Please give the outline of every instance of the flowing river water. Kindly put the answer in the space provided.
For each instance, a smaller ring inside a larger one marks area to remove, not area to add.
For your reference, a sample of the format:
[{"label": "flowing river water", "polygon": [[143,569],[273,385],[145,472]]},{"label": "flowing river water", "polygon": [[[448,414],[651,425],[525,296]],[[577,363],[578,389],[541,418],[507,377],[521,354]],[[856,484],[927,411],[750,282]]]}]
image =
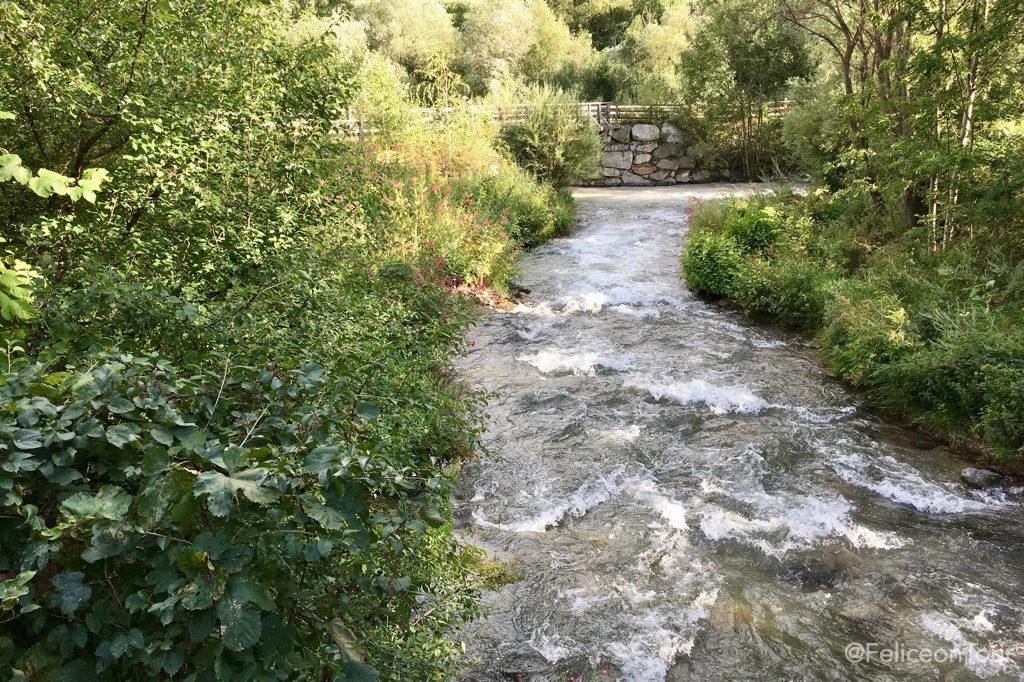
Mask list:
[{"label": "flowing river water", "polygon": [[531,294],[513,310],[488,313],[471,334],[474,347],[459,369],[469,383],[493,394],[487,409],[487,455],[465,466],[455,507],[461,535],[517,566],[524,578],[485,595],[486,616],[469,629],[466,680],[581,680],[1024,679],[1024,550],[1020,488],[972,490],[957,479],[965,462],[910,430],[887,424],[861,409],[855,396],[821,372],[805,340],[703,302],[688,292],[680,278],[679,258],[691,202],[742,191],[725,185],[669,188],[577,190],[580,226],[572,233],[524,256],[519,281]]}]

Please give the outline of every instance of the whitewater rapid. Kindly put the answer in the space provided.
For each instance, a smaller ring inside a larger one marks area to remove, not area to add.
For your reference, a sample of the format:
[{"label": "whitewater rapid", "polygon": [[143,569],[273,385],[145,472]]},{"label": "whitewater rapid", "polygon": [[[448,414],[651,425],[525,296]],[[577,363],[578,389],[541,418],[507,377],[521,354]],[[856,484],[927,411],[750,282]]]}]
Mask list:
[{"label": "whitewater rapid", "polygon": [[[464,466],[456,507],[460,535],[519,567],[525,578],[485,595],[487,616],[469,628],[465,680],[490,680],[877,679],[1024,679],[1024,607],[1024,548],[1020,489],[972,490],[957,481],[963,460],[917,434],[879,421],[863,410],[852,395],[822,373],[804,340],[698,300],[682,284],[679,259],[692,203],[750,188],[696,187],[577,190],[580,224],[574,232],[524,256],[518,281],[531,294],[514,309],[487,313],[471,333],[472,350],[458,368],[465,381],[491,395],[487,408],[486,455]],[[872,642],[961,653],[944,662],[849,660],[849,645]]]}]

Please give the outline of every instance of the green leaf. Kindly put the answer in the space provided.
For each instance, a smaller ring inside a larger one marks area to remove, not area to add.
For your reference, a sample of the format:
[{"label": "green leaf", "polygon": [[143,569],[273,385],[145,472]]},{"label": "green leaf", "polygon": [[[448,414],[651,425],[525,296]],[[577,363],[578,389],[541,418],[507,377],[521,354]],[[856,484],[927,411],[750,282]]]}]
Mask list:
[{"label": "green leaf", "polygon": [[119,414],[125,414],[131,412],[136,408],[133,402],[122,397],[115,397],[108,400],[107,407],[112,413]]},{"label": "green leaf", "polygon": [[229,476],[216,471],[210,471],[200,474],[192,490],[197,497],[207,494],[207,505],[211,513],[222,518],[230,513],[236,491],[240,492],[248,499],[258,504],[268,504],[277,498],[277,491],[260,485],[267,479],[268,471],[262,467],[238,472]]},{"label": "green leaf", "polygon": [[15,602],[30,591],[27,585],[36,574],[36,571],[26,571],[18,574],[15,578],[8,580],[0,581],[0,610],[6,610],[12,608]]},{"label": "green leaf", "polygon": [[40,432],[35,430],[21,429],[14,430],[14,446],[19,449],[24,450],[31,450],[41,448],[43,445]]},{"label": "green leaf", "polygon": [[108,442],[115,447],[121,448],[138,439],[138,428],[131,424],[117,424],[106,429],[106,438]]},{"label": "green leaf", "polygon": [[345,682],[376,682],[379,678],[379,673],[372,667],[362,662],[353,660],[346,660],[343,670]]},{"label": "green leaf", "polygon": [[242,580],[230,583],[228,590],[232,598],[241,602],[254,604],[262,610],[273,612],[276,608],[270,594],[265,586],[259,583]]},{"label": "green leaf", "polygon": [[6,111],[0,111],[0,120],[15,120],[16,116],[14,113]]},{"label": "green leaf", "polygon": [[309,517],[321,525],[327,530],[338,530],[344,527],[345,523],[343,515],[337,511],[319,502],[311,496],[304,495],[301,499],[303,509]]},{"label": "green leaf", "polygon": [[83,604],[88,601],[91,596],[91,588],[83,584],[84,573],[71,571],[55,575],[52,581],[61,597],[61,609],[64,614],[72,613]]},{"label": "green leaf", "polygon": [[325,472],[334,467],[338,462],[339,447],[335,446],[319,446],[312,451],[303,461],[303,468],[313,473],[320,474]]},{"label": "green leaf", "polygon": [[232,651],[241,651],[254,645],[259,641],[261,630],[261,621],[258,613],[247,607],[244,601],[232,597],[228,597],[219,603],[217,609],[220,622],[221,637],[225,647]]},{"label": "green leaf", "polygon": [[159,425],[153,427],[150,431],[150,436],[157,442],[168,447],[172,446],[174,442],[174,436],[170,427]]},{"label": "green leaf", "polygon": [[73,521],[80,521],[101,518],[118,521],[123,519],[129,509],[131,502],[131,497],[123,490],[116,486],[104,486],[95,496],[87,493],[78,493],[67,498],[60,505],[61,510]]},{"label": "green leaf", "polygon": [[32,454],[17,451],[10,454],[0,467],[5,471],[12,473],[16,473],[20,471],[33,471],[39,468],[39,462],[33,458]]},{"label": "green leaf", "polygon": [[357,416],[362,420],[367,422],[376,420],[380,416],[381,412],[377,406],[369,402],[363,401],[358,404],[356,410]]},{"label": "green leaf", "polygon": [[360,662],[364,660],[364,655],[362,651],[358,646],[354,633],[339,619],[335,619],[330,622],[329,627],[330,634],[332,638],[339,646],[345,654],[348,659],[354,660]]}]

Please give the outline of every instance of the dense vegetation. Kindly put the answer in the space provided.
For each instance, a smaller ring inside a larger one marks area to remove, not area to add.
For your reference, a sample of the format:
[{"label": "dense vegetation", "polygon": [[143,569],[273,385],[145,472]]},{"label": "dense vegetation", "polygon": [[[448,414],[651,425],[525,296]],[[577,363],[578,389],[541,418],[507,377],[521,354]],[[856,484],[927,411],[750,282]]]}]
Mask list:
[{"label": "dense vegetation", "polygon": [[[511,162],[492,122],[459,106],[440,120],[426,121],[413,109],[422,101],[401,66],[373,49],[353,50],[342,22],[328,10],[259,0],[48,1],[0,5],[0,208],[4,215],[0,293],[5,376],[0,401],[0,664],[3,679],[448,679],[461,650],[455,629],[477,611],[475,596],[494,570],[480,551],[456,541],[450,531],[450,496],[456,465],[477,442],[476,400],[447,369],[470,316],[469,293],[507,288],[518,245],[537,243],[568,228],[574,212],[568,194]],[[373,106],[375,134],[350,138],[333,125],[353,105]]]},{"label": "dense vegetation", "polygon": [[[694,138],[701,155],[752,178],[801,168],[815,178],[811,192],[709,207],[697,214],[685,263],[691,287],[817,334],[831,364],[879,404],[960,439],[983,440],[1007,455],[1024,447],[1022,204],[1022,21],[1012,1],[858,3],[841,0],[222,0],[28,0],[0,5],[0,334],[5,357],[0,424],[0,670],[10,679],[449,679],[461,653],[457,628],[478,612],[475,596],[500,570],[451,534],[450,499],[458,464],[477,446],[479,400],[451,375],[475,295],[489,299],[508,291],[517,252],[568,230],[574,207],[563,186],[587,173],[599,151],[598,137],[571,105],[576,99],[678,104],[676,124]],[[534,103],[524,119],[499,127],[478,104]],[[356,136],[336,123],[354,116],[369,133]],[[788,96],[793,103],[783,117],[773,103]]]},{"label": "dense vegetation", "polygon": [[863,389],[872,403],[961,443],[987,444],[998,456],[1024,456],[1024,221],[1024,180],[1021,81],[1024,70],[1024,23],[1019,4],[981,0],[951,6],[899,1],[880,15],[837,0],[815,0],[798,6],[784,0],[778,7],[782,17],[820,38],[830,56],[816,82],[796,89],[800,97],[785,122],[786,140],[816,180],[806,196],[787,194],[702,207],[695,216],[685,257],[686,279],[692,289],[732,300],[747,311],[812,331],[835,372]]}]

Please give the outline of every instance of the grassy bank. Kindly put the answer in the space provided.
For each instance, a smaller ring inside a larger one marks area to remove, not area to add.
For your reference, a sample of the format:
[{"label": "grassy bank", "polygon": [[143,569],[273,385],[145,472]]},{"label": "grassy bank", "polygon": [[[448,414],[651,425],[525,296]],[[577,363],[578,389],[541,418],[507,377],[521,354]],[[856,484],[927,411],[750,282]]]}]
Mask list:
[{"label": "grassy bank", "polygon": [[971,446],[1005,459],[1024,456],[1024,281],[1021,270],[1021,242],[1003,229],[989,237],[979,226],[975,240],[964,240],[939,253],[917,246],[927,242],[914,232],[881,234],[872,229],[885,222],[845,197],[819,189],[804,197],[789,194],[705,204],[694,212],[683,261],[687,286],[707,297],[729,301],[749,314],[811,333],[831,371],[865,393],[870,404],[890,415],[903,418],[958,445]]},{"label": "grassy bank", "polygon": [[[289,4],[161,2],[148,13],[117,3],[90,12],[69,1],[3,6],[0,19],[0,207],[5,215],[0,276],[0,327],[5,355],[0,407],[0,669],[15,679],[450,679],[461,652],[457,627],[477,613],[476,594],[495,572],[481,552],[454,539],[449,518],[454,472],[478,441],[478,399],[453,378],[449,361],[462,350],[474,291],[506,289],[518,249],[566,230],[572,219],[571,198],[518,168],[501,151],[494,125],[464,110],[432,124],[415,117],[407,84],[387,76],[389,66],[371,57],[353,61],[331,42],[330,23]],[[346,138],[333,125],[352,101],[376,102],[383,117],[372,137]]]}]

